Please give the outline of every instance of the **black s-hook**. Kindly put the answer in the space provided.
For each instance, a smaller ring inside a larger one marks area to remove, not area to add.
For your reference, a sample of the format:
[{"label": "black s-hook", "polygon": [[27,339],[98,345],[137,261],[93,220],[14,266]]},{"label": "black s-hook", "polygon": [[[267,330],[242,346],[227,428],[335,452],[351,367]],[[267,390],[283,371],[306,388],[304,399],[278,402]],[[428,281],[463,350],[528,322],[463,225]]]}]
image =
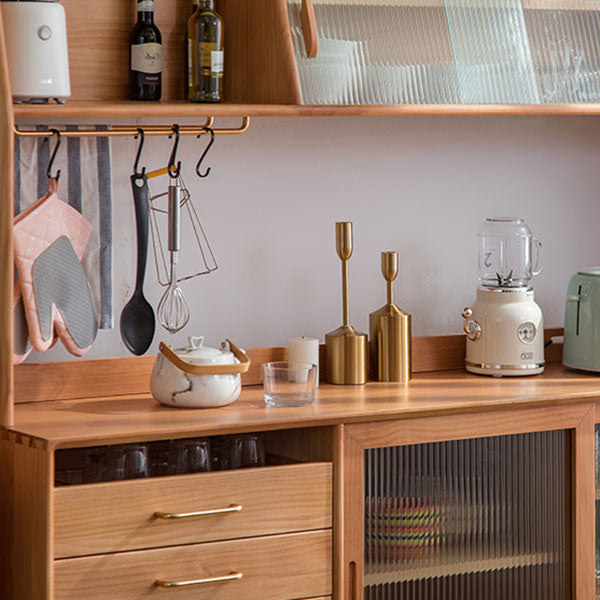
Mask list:
[{"label": "black s-hook", "polygon": [[[168,167],[168,173],[171,178],[175,178],[179,177],[181,166],[181,161],[176,162],[177,151],[180,137],[179,128],[179,124],[174,124],[172,128],[175,135],[175,140],[169,160]],[[169,136],[169,140],[170,138],[173,136]]]},{"label": "black s-hook", "polygon": [[141,172],[138,171],[139,162],[144,144],[145,138],[145,134],[142,128],[138,128],[137,130],[140,137],[140,141],[138,147],[133,168],[135,177],[138,178],[143,178],[145,174],[146,168],[143,166]]},{"label": "black s-hook", "polygon": [[[196,171],[197,175],[201,178],[207,177],[210,173],[212,167],[208,167],[203,175],[200,170],[202,163],[210,149],[214,143],[215,139],[215,134],[212,128],[205,126],[204,129],[210,133],[211,139],[208,145],[205,149],[197,163],[196,167]],[[198,135],[197,138],[201,138],[201,135]]]},{"label": "black s-hook", "polygon": [[[48,179],[52,178],[51,172],[54,161],[61,143],[61,135],[59,130],[55,129],[49,129],[53,134],[57,136],[57,141],[52,154],[49,161],[47,169],[47,177]],[[59,180],[61,171],[58,170],[54,178],[57,182]]]}]

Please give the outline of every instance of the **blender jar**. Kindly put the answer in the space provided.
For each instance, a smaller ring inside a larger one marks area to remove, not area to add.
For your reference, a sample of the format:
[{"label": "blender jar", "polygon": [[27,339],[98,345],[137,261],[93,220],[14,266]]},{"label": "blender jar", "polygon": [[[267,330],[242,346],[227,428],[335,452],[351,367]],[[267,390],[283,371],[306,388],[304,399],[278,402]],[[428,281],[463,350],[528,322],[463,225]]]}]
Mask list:
[{"label": "blender jar", "polygon": [[523,219],[511,217],[495,217],[486,219],[480,228],[477,234],[479,241],[478,276],[483,286],[492,287],[527,287],[532,276],[538,274],[541,270],[542,243],[533,236],[531,231]]}]

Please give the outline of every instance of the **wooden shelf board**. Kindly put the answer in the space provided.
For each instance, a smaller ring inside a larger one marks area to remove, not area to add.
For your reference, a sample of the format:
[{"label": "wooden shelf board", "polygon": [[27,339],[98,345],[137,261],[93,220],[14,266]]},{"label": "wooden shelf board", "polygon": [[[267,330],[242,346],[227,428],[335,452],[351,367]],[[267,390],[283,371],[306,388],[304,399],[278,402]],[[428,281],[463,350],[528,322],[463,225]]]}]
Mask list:
[{"label": "wooden shelf board", "polygon": [[16,119],[26,118],[44,121],[66,118],[97,118],[104,119],[166,117],[202,117],[206,116],[223,117],[262,116],[414,116],[483,116],[497,115],[502,116],[537,115],[541,116],[556,115],[600,115],[600,104],[528,105],[429,105],[351,106],[319,106],[260,104],[194,104],[182,101],[178,102],[158,103],[125,101],[117,102],[108,102],[100,100],[73,100],[64,104],[30,105],[24,104],[14,105],[14,115]]},{"label": "wooden shelf board", "polygon": [[370,383],[364,386],[345,386],[321,385],[318,390],[316,401],[308,407],[265,407],[262,386],[245,387],[239,400],[228,406],[215,409],[176,409],[157,404],[149,394],[144,394],[30,403],[15,405],[15,431],[45,441],[50,448],[92,446],[101,443],[118,443],[237,432],[262,431],[331,425],[452,415],[582,403],[600,400],[600,377],[567,371],[558,363],[549,364],[542,376],[497,379],[469,374],[463,370],[416,374],[409,384],[387,383]]},{"label": "wooden shelf board", "polygon": [[463,557],[449,561],[440,560],[421,566],[415,560],[415,564],[400,565],[393,571],[385,571],[390,565],[382,565],[379,573],[377,568],[370,567],[374,572],[365,574],[364,582],[365,586],[407,582],[417,580],[466,574],[549,564],[554,562],[552,553],[542,553],[544,552],[509,556],[481,558]]}]

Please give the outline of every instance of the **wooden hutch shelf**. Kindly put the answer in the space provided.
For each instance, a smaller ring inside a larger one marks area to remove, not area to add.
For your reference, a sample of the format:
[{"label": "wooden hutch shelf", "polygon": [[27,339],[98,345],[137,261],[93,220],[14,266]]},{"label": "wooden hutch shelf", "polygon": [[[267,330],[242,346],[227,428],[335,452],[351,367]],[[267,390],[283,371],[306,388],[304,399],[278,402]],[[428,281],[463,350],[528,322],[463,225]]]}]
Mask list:
[{"label": "wooden hutch shelf", "polygon": [[[452,438],[454,432],[448,430],[444,420],[459,413],[481,413],[483,418],[492,411],[502,411],[505,417],[499,416],[488,434],[499,431],[517,415],[524,432],[535,424],[527,418],[527,408],[556,407],[550,414],[555,421],[562,409],[556,405],[575,404],[600,400],[600,381],[597,377],[568,371],[558,363],[551,363],[542,375],[526,379],[515,378],[495,379],[468,374],[465,370],[416,374],[409,384],[370,383],[365,386],[337,386],[325,384],[319,387],[315,404],[305,407],[271,408],[265,406],[262,386],[244,386],[240,399],[229,406],[216,409],[176,409],[157,404],[149,394],[126,395],[16,404],[14,432],[44,441],[50,449],[91,446],[101,443],[119,443],[201,435],[227,434],[233,432],[264,431],[390,420],[423,418],[423,428],[437,430],[435,436],[441,439]],[[420,437],[424,432],[419,429],[405,435]],[[379,423],[380,431],[385,430],[385,423]],[[536,416],[535,427],[542,424]],[[577,410],[575,405],[565,411]]]},{"label": "wooden hutch shelf", "polygon": [[342,117],[373,116],[548,116],[589,116],[600,115],[600,104],[528,105],[390,105],[315,106],[286,104],[196,104],[180,101],[154,103],[125,101],[73,100],[63,105],[52,104],[44,105],[14,105],[14,119],[34,119],[44,122],[57,119],[95,118],[100,119],[124,119],[162,117],[167,118],[212,116],[217,117],[238,117],[242,116],[261,117],[337,116]]}]

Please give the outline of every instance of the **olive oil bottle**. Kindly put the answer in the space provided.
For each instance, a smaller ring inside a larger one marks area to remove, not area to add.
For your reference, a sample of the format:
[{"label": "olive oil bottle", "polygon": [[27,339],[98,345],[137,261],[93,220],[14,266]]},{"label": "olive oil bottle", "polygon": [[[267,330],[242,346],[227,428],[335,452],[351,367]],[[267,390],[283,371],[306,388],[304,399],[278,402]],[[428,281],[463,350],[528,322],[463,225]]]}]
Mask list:
[{"label": "olive oil bottle", "polygon": [[215,0],[200,0],[199,9],[192,16],[188,24],[188,32],[191,48],[189,53],[190,65],[190,82],[188,92],[188,100],[192,102],[221,102],[223,98],[224,54],[224,41],[223,20],[219,14],[215,12]]},{"label": "olive oil bottle", "polygon": [[199,10],[200,0],[193,0],[192,7],[192,12],[188,20],[187,25],[185,55],[184,88],[183,89],[182,96],[186,101],[190,93],[192,77],[192,70],[193,28],[192,26],[194,14]]}]

